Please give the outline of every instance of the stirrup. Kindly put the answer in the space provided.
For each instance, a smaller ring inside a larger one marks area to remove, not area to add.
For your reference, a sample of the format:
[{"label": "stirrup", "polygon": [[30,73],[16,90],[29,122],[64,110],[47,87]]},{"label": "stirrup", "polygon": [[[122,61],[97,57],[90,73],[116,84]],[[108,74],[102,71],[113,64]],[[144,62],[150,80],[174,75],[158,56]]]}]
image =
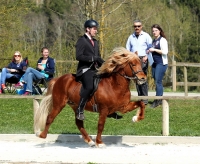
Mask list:
[{"label": "stirrup", "polygon": [[85,113],[78,113],[77,112],[76,119],[84,121],[83,120],[85,119],[84,114]]}]

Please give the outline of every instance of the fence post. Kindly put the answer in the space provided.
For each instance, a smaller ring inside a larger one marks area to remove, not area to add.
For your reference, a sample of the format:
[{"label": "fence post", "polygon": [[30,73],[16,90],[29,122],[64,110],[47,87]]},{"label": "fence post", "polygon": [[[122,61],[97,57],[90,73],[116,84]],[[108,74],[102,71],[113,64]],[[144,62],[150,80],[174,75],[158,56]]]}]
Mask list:
[{"label": "fence post", "polygon": [[169,134],[169,106],[167,101],[166,100],[162,100],[162,115],[163,115],[162,119],[163,117],[162,124],[163,128],[162,126],[163,131],[162,132],[163,136],[168,136]]},{"label": "fence post", "polygon": [[185,65],[184,68],[184,84],[185,92],[185,96],[188,96],[188,89],[187,76],[187,69]]},{"label": "fence post", "polygon": [[172,60],[172,87],[173,91],[176,91],[176,61],[174,60]]},{"label": "fence post", "polygon": [[[198,93],[200,91],[200,87],[198,85],[197,89]],[[200,82],[200,75],[198,75],[198,82]]]}]

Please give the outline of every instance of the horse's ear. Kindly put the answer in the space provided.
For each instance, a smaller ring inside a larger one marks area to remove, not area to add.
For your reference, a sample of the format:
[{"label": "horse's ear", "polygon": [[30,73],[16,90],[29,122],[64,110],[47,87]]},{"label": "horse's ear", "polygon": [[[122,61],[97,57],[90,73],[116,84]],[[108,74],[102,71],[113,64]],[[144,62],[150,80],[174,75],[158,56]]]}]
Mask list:
[{"label": "horse's ear", "polygon": [[114,64],[115,66],[116,62],[117,61],[112,60],[112,64]]},{"label": "horse's ear", "polygon": [[119,56],[125,57],[128,55],[126,54],[122,53],[124,54],[122,54]]},{"label": "horse's ear", "polygon": [[135,54],[138,55],[138,53],[139,52],[135,51]]}]

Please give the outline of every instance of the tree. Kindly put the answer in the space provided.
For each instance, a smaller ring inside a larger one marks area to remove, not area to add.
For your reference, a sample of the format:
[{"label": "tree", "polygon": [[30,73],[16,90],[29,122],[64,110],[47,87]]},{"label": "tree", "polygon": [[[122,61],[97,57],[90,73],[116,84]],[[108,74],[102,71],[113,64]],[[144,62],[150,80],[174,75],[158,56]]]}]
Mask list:
[{"label": "tree", "polygon": [[27,3],[27,1],[25,0],[20,0],[16,1],[14,0],[6,1],[8,0],[3,0],[1,1],[0,10],[1,11],[0,18],[0,31],[1,29],[0,38],[0,53],[5,56],[12,56],[13,52],[17,50],[24,51],[22,50],[23,34],[25,30],[26,32],[26,29],[23,23],[24,16],[29,12],[32,5],[31,3]]}]

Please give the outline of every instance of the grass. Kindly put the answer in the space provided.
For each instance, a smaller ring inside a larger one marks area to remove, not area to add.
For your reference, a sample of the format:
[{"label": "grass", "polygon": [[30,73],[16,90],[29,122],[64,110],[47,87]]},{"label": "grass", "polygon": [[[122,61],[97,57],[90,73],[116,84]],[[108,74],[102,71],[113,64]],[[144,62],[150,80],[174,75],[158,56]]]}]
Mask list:
[{"label": "grass", "polygon": [[[162,136],[162,108],[158,107],[154,109],[150,109],[149,104],[146,108],[145,119],[141,121],[136,123],[132,123],[132,117],[135,115],[136,111],[131,112],[123,115],[123,119],[116,120],[109,118],[107,119],[103,133],[105,135],[131,135],[154,136]],[[0,134],[33,134],[33,105],[31,99],[0,99],[0,105],[1,103],[0,112],[1,110],[0,119]],[[170,116],[170,136],[200,136],[200,118],[199,120],[200,112],[200,100],[169,100]],[[70,107],[66,106],[56,118],[50,128],[49,133],[54,134],[80,134],[75,124],[74,118],[74,114]],[[85,111],[86,120],[84,121],[86,129],[90,135],[98,133],[97,132],[98,114]]]}]

